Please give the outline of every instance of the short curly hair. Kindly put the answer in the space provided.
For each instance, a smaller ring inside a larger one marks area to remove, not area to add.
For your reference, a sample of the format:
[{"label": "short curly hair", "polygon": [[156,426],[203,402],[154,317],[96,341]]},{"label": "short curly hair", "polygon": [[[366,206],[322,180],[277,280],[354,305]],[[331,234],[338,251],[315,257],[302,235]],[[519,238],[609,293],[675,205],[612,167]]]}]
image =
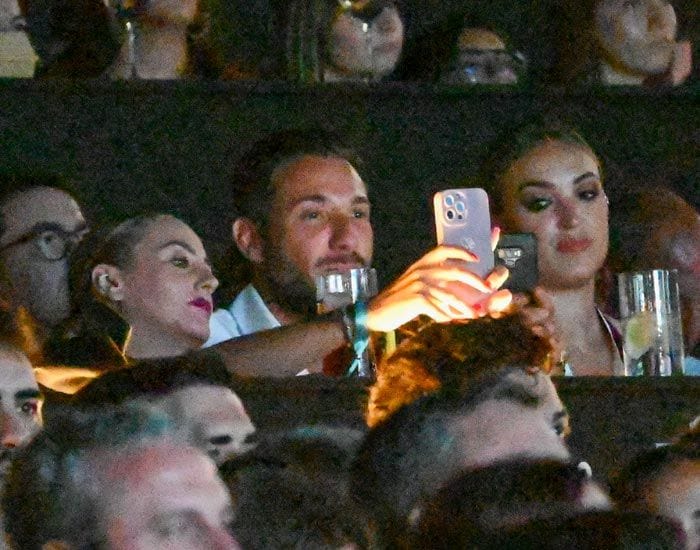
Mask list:
[{"label": "short curly hair", "polygon": [[524,323],[520,314],[516,313],[496,319],[488,317],[463,323],[442,324],[430,322],[402,341],[399,347],[378,366],[376,381],[371,388],[366,421],[370,427],[380,423],[401,407],[425,395],[440,391],[444,398],[460,397],[478,380],[487,375],[496,373],[506,367],[519,366],[529,372],[549,370],[549,355],[552,350],[549,340],[535,335]]}]

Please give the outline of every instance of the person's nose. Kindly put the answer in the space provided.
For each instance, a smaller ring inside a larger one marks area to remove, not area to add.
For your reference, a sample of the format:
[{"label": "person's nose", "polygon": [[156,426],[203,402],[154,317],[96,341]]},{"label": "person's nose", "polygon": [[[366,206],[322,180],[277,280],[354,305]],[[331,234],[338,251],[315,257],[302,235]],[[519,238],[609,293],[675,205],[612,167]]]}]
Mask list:
[{"label": "person's nose", "polygon": [[560,227],[567,229],[576,227],[581,222],[581,215],[578,204],[574,200],[562,199],[558,207],[558,222]]},{"label": "person's nose", "polygon": [[343,214],[332,216],[329,223],[330,227],[329,249],[334,250],[353,250],[356,248],[357,238],[353,225],[353,218]]},{"label": "person's nose", "polygon": [[28,430],[23,425],[13,414],[4,411],[1,415],[0,424],[0,441],[4,449],[12,449],[21,447],[28,434]]},{"label": "person's nose", "polygon": [[209,264],[203,264],[197,268],[197,281],[196,285],[198,289],[202,289],[211,294],[215,291],[219,284],[219,280],[215,277]]}]

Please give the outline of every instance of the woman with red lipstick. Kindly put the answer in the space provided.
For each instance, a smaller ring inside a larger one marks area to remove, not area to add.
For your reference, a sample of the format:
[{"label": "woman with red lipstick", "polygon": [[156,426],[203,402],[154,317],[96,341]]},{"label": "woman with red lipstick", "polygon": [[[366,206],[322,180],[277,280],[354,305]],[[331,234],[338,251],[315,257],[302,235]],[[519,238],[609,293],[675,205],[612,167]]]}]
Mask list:
[{"label": "woman with red lipstick", "polygon": [[70,276],[72,296],[77,310],[91,328],[107,332],[105,321],[105,309],[117,314],[129,327],[128,337],[121,350],[125,358],[136,359],[176,356],[198,348],[209,337],[209,320],[212,310],[212,293],[219,284],[213,274],[201,240],[187,224],[172,216],[164,214],[153,214],[130,218],[116,225],[97,230],[81,243],[72,260]]},{"label": "woman with red lipstick", "polygon": [[570,129],[531,124],[508,134],[507,140],[498,143],[485,167],[485,180],[490,192],[494,216],[504,232],[530,232],[537,237],[540,285],[551,298],[557,332],[564,350],[559,361],[562,375],[613,375],[622,373],[619,333],[613,321],[604,317],[596,306],[595,297],[596,274],[604,264],[608,248],[608,201],[603,188],[600,162],[590,147],[579,134]]}]

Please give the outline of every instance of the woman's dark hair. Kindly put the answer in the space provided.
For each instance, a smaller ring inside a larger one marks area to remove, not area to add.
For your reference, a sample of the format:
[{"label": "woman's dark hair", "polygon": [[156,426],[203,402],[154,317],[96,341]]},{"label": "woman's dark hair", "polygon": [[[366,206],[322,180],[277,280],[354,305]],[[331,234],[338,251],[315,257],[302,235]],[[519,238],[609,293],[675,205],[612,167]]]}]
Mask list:
[{"label": "woman's dark hair", "polygon": [[154,213],[145,213],[125,220],[97,228],[82,240],[70,257],[69,278],[70,297],[73,315],[79,316],[89,330],[102,330],[104,322],[111,322],[115,314],[109,306],[105,297],[101,295],[93,285],[92,274],[94,267],[100,264],[107,264],[122,268],[132,267],[134,247],[143,239],[151,225],[166,214]]},{"label": "woman's dark hair", "polygon": [[504,175],[513,163],[531,150],[545,143],[555,141],[578,146],[590,151],[594,158],[598,158],[592,148],[577,130],[566,122],[558,120],[546,120],[541,118],[529,121],[517,127],[508,129],[501,134],[489,149],[489,153],[486,159],[482,164],[479,173],[479,184],[486,189],[490,199],[493,212],[498,213],[503,211],[501,181]]}]

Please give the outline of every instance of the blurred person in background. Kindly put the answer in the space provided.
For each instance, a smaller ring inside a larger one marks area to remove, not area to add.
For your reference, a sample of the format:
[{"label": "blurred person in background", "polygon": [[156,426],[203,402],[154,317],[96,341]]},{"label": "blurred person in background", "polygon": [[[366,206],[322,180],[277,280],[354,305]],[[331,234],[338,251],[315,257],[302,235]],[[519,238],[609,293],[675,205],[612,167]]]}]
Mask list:
[{"label": "blurred person in background", "polygon": [[47,421],[46,430],[27,447],[13,464],[3,501],[11,543],[16,547],[30,550],[49,547],[126,549],[130,548],[235,549],[240,548],[228,531],[231,514],[230,498],[216,471],[216,465],[200,451],[185,444],[173,436],[166,417],[154,410],[135,406],[117,408],[106,406],[99,410],[85,411],[67,406]]},{"label": "blurred person in background", "polygon": [[682,527],[686,537],[686,550],[697,550],[700,546],[700,431],[697,426],[672,444],[652,449],[637,456],[619,472],[612,481],[612,495],[620,509],[642,511],[658,514],[676,522]]},{"label": "blurred person in background", "polygon": [[105,372],[74,395],[70,404],[79,407],[95,407],[145,401],[168,416],[177,435],[190,444],[201,449],[218,463],[244,452],[252,447],[251,438],[256,431],[240,398],[230,387],[234,380],[215,354],[198,354],[178,357],[141,361],[130,367]]},{"label": "blurred person in background", "polygon": [[634,2],[623,0],[598,0],[595,9],[595,32],[601,55],[599,73],[599,79],[605,85],[655,85],[662,84],[677,85],[682,84],[692,71],[692,53],[690,41],[678,41],[676,36],[677,28],[676,13],[671,3],[666,0],[638,0]]},{"label": "blurred person in background", "polygon": [[611,234],[611,249],[608,261],[609,269],[615,273],[653,269],[673,269],[677,271],[685,350],[685,375],[700,375],[700,213],[691,205],[671,189],[656,186],[632,191],[621,197],[616,214],[612,219]]}]

